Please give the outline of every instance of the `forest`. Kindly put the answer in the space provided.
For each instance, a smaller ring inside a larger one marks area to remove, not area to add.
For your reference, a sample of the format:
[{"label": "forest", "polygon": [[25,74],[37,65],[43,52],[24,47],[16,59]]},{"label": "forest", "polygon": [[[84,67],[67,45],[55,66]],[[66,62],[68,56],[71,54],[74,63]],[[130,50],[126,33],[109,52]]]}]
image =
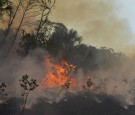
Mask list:
[{"label": "forest", "polygon": [[[0,3],[0,70],[0,115],[75,115],[134,115],[135,113],[134,104],[130,104],[130,98],[133,102],[135,92],[134,85],[135,81],[134,77],[134,59],[121,52],[117,52],[110,48],[104,46],[99,48],[91,45],[86,45],[83,41],[84,38],[74,29],[70,29],[60,22],[54,22],[49,18],[55,7],[57,0],[1,0]],[[126,79],[130,76],[130,80]]]}]

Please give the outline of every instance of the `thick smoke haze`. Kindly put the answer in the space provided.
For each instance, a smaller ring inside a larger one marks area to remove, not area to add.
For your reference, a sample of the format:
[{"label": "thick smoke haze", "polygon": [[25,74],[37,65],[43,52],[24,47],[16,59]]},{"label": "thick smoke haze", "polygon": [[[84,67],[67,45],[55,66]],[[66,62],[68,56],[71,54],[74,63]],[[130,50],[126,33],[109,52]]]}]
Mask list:
[{"label": "thick smoke haze", "polygon": [[[93,111],[93,115],[102,114],[107,111],[106,115],[110,115],[109,112],[114,115],[133,115],[135,112],[130,111],[129,108],[135,105],[135,67],[134,44],[130,44],[134,37],[130,29],[128,22],[125,20],[120,19],[117,15],[118,6],[116,6],[114,1],[110,0],[63,0],[56,0],[56,6],[52,12],[52,16],[48,18],[52,20],[52,24],[57,25],[56,30],[53,31],[47,40],[44,47],[37,46],[35,41],[29,44],[23,44],[24,41],[19,40],[24,46],[24,53],[26,49],[27,50],[25,55],[16,52],[17,49],[21,48],[21,45],[19,48],[18,41],[14,46],[13,54],[11,51],[9,55],[3,56],[7,47],[7,45],[2,49],[0,49],[0,81],[5,81],[7,84],[8,101],[12,100],[15,96],[18,99],[21,97],[21,90],[20,86],[19,81],[23,75],[27,74],[31,78],[36,79],[39,85],[36,90],[30,93],[27,103],[26,108],[26,115],[38,115],[36,114],[45,115],[65,115],[69,114],[80,115],[86,115]],[[60,64],[60,61],[65,61],[76,66],[76,71],[69,73],[70,78],[74,79],[76,81],[76,85],[73,89],[71,86],[62,90],[62,87],[47,88],[42,81],[46,78],[49,71],[53,71],[56,76],[58,76],[54,69],[49,67],[45,61],[50,56],[52,60],[58,64]],[[73,39],[79,39],[79,35],[82,36],[84,41],[77,42]],[[88,87],[88,79],[92,80],[92,87]],[[72,30],[68,30],[67,28],[73,28],[79,32]],[[122,53],[118,53],[116,52],[121,51],[127,54],[127,56]],[[1,29],[1,39],[4,33]],[[21,13],[16,16],[18,20]],[[15,27],[18,23],[18,22],[11,26]],[[27,39],[28,40],[32,39],[30,35]],[[9,38],[12,38],[12,31],[10,35]],[[33,44],[32,48],[28,46]],[[19,33],[18,36],[21,37]],[[18,100],[16,100],[18,105]]]},{"label": "thick smoke haze", "polygon": [[[28,79],[31,79],[32,78],[37,80],[39,86],[36,91],[32,92],[32,94],[30,94],[30,99],[28,102],[28,106],[29,106],[34,103],[36,103],[36,100],[41,97],[43,98],[47,98],[45,100],[48,102],[57,102],[61,100],[64,96],[65,95],[65,91],[60,94],[62,95],[58,96],[57,95],[58,93],[61,88],[62,87],[58,88],[47,89],[45,85],[43,85],[42,81],[48,73],[48,66],[45,62],[49,55],[48,52],[42,49],[38,49],[38,48],[35,50],[30,52],[26,57],[22,57],[14,54],[15,55],[11,55],[5,58],[5,57],[3,58],[2,52],[1,50],[0,61],[0,66],[1,64],[0,73],[0,82],[4,82],[3,81],[7,83],[7,91],[9,98],[12,97],[21,97],[21,91],[20,82],[19,82],[23,75],[27,74],[30,78]],[[70,93],[70,90],[69,91]]]},{"label": "thick smoke haze", "polygon": [[119,13],[120,15],[120,6],[115,3],[117,1],[107,0],[77,0],[79,1],[73,0],[65,0],[63,3],[63,0],[57,0],[56,5],[53,12],[52,13],[51,20],[64,23],[68,28],[73,28],[77,30],[83,37],[85,43],[88,44],[95,45],[93,46],[99,47],[106,46],[114,49],[118,51],[121,51],[130,55],[133,55],[134,53],[134,45],[130,43],[133,40],[134,36],[126,19],[120,19],[118,15]]},{"label": "thick smoke haze", "polygon": [[[1,58],[0,61],[1,66],[0,71],[0,80],[2,81],[6,81],[8,85],[8,92],[10,97],[15,96],[20,97],[20,92],[21,92],[20,88],[19,81],[24,74],[28,74],[31,78],[37,79],[39,84],[39,88],[30,95],[30,100],[28,103],[28,105],[34,104],[39,97],[44,98],[47,102],[51,103],[54,102],[58,102],[63,98],[65,97],[66,91],[62,91],[62,92],[58,97],[57,95],[61,88],[58,88],[46,89],[46,86],[43,86],[41,80],[42,82],[43,78],[47,75],[48,64],[47,66],[44,59],[48,57],[48,52],[41,49],[37,49],[35,50],[30,52],[29,55],[24,58],[18,56],[14,56],[6,59]],[[134,73],[135,66],[134,59],[125,59],[124,63],[120,66],[118,65],[111,67],[113,68],[104,69],[100,68],[96,70],[92,71],[88,68],[87,69],[87,75],[84,71],[83,68],[78,68],[76,72],[69,77],[71,77],[75,79],[77,83],[77,89],[73,89],[75,90],[69,88],[68,92],[69,92],[74,95],[78,94],[78,92],[83,91],[83,90],[82,86],[85,85],[86,86],[87,81],[90,77],[94,83],[94,88],[93,92],[99,93],[100,94],[104,93],[108,95],[113,96],[120,101],[123,106],[126,106],[135,104],[134,96],[135,92],[135,88],[134,82],[135,84],[135,77],[134,79],[135,71]],[[98,55],[95,60],[98,60]],[[81,63],[78,60],[78,64]],[[98,101],[99,102],[100,101],[96,99],[96,101]],[[58,59],[53,59],[56,60]]]}]

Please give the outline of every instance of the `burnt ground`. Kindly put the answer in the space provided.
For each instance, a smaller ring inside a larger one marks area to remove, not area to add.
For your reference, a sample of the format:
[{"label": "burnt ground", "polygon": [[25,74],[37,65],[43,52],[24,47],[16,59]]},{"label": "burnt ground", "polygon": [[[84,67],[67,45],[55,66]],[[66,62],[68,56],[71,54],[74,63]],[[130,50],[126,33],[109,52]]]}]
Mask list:
[{"label": "burnt ground", "polygon": [[[59,102],[58,103],[54,102],[52,102],[48,103],[44,98],[39,98],[36,104],[32,105],[31,109],[27,110],[25,110],[25,114],[23,115],[135,115],[135,106],[133,105],[126,108],[124,108],[118,100],[113,97],[105,95],[96,96],[88,95],[84,95],[81,94],[77,95],[69,95],[64,98]],[[13,98],[9,100],[9,103],[11,103],[7,108],[8,115],[14,115],[19,115],[19,103],[20,101],[14,98]],[[6,115],[5,112],[6,111],[1,108],[4,106],[1,106],[0,113],[0,115]]]}]

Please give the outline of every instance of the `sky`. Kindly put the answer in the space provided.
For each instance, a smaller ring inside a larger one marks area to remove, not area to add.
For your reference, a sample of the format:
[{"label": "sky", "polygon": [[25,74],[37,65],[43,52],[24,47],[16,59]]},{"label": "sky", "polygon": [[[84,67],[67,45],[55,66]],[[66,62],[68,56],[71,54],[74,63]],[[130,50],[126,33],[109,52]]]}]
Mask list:
[{"label": "sky", "polygon": [[135,21],[134,23],[135,17],[135,0],[63,0],[56,0],[56,4],[54,9],[52,12],[51,17],[50,17],[52,21],[59,22],[63,23],[65,25],[70,29],[72,29],[77,30],[78,34],[83,37],[83,42],[88,45],[92,45],[97,47],[101,47],[105,46],[109,48],[113,48],[115,50],[119,52],[123,52],[129,54],[133,54],[135,50]]},{"label": "sky", "polygon": [[[135,4],[135,0],[118,0],[120,1],[116,1],[116,5],[117,3],[120,7],[120,9],[121,17],[127,19],[134,34],[135,32],[135,6],[134,8]],[[134,41],[135,43],[135,38]]]}]

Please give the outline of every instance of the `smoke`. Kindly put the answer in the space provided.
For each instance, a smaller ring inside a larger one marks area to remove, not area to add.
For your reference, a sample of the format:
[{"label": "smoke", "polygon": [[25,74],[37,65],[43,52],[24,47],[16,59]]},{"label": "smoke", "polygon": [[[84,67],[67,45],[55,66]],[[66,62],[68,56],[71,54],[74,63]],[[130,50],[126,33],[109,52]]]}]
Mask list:
[{"label": "smoke", "polygon": [[[16,96],[18,99],[21,95],[21,91],[19,81],[24,74],[28,74],[32,78],[36,79],[40,85],[35,91],[31,92],[28,98],[25,114],[31,115],[35,115],[39,114],[44,115],[44,114],[51,115],[60,115],[64,113],[64,115],[83,115],[91,114],[95,115],[104,114],[112,115],[116,114],[129,115],[134,115],[129,112],[134,110],[134,105],[135,101],[134,96],[134,76],[135,74],[134,69],[135,67],[134,58],[127,58],[123,61],[122,65],[116,64],[112,66],[107,69],[99,68],[92,71],[87,65],[87,73],[84,71],[86,68],[79,67],[76,72],[71,74],[78,84],[78,88],[74,90],[70,88],[67,91],[65,90],[62,91],[58,97],[57,95],[61,88],[46,89],[42,84],[40,84],[48,69],[45,60],[49,55],[47,51],[41,49],[37,49],[31,52],[25,57],[21,57],[17,55],[13,55],[7,58],[7,59],[0,57],[0,66],[1,64],[0,73],[0,80],[7,82],[8,86],[8,90],[9,98]],[[98,94],[94,94],[88,93],[82,88],[83,85],[87,86],[87,81],[90,77],[94,83],[94,87],[105,87],[105,89],[98,88],[91,91],[93,92],[99,92]],[[12,101],[17,103],[15,107],[11,104],[8,108],[9,113],[16,115],[13,112],[19,111],[19,103],[16,98]],[[102,66],[104,66],[103,62],[102,58],[105,56],[103,52],[94,56],[93,62],[96,62]],[[74,59],[77,59],[76,63],[79,65],[82,61],[87,59],[81,55],[77,49],[78,54],[77,58],[74,58],[75,53],[72,49],[74,53],[71,58],[74,63]],[[88,55],[88,61],[91,61],[91,55]],[[115,58],[113,58],[111,64],[115,62]],[[83,62],[84,65],[88,64],[87,62]],[[54,60],[57,61],[57,57],[55,57]],[[82,57],[79,62],[79,57]],[[133,106],[133,109],[128,109]],[[122,107],[129,107],[126,109]],[[81,48],[86,53],[86,49],[84,50]],[[98,51],[94,51],[94,53]],[[2,113],[1,111],[0,109],[0,113]],[[91,54],[94,55],[96,54]]]},{"label": "smoke", "polygon": [[17,54],[11,55],[5,58],[2,54],[3,51],[0,52],[1,53],[0,58],[0,66],[1,64],[0,73],[0,81],[3,81],[7,83],[7,91],[9,98],[11,97],[15,97],[20,98],[21,96],[21,89],[19,80],[21,79],[23,75],[27,74],[29,77],[29,79],[36,79],[39,85],[39,87],[34,91],[30,93],[30,96],[27,103],[28,104],[27,107],[29,107],[34,103],[36,103],[36,100],[41,97],[44,97],[47,102],[52,103],[53,101],[57,102],[61,100],[64,96],[65,95],[65,91],[62,92],[60,96],[57,96],[57,95],[61,88],[47,89],[45,88],[47,87],[42,84],[42,81],[47,73],[48,69],[48,67],[46,63],[45,64],[45,59],[49,56],[48,52],[42,49],[36,49],[34,50],[29,52],[29,54],[25,57],[18,56]]},{"label": "smoke", "polygon": [[134,36],[129,25],[127,20],[119,18],[118,14],[120,14],[120,9],[116,2],[117,1],[107,0],[81,0],[77,0],[79,1],[73,0],[65,0],[64,2],[61,0],[57,0],[56,2],[56,6],[52,13],[51,20],[61,22],[65,24],[68,28],[73,28],[77,30],[83,37],[84,39],[84,43],[93,45],[97,47],[101,47],[104,46],[112,48],[116,50],[117,51],[121,51],[125,53],[130,55],[134,54],[134,47],[132,43]]},{"label": "smoke", "polygon": [[[39,83],[44,75],[45,71],[43,59],[46,54],[47,56],[47,53],[45,51],[37,49],[37,50],[34,51],[34,55],[32,51],[28,56],[24,57],[21,57],[17,55],[14,55],[7,57],[6,58],[1,55],[0,58],[0,62],[1,66],[0,71],[0,81],[4,81],[6,82],[8,86],[7,87],[7,92],[9,97],[15,96],[16,97],[21,97],[21,90],[20,86],[19,81],[23,75],[28,74],[29,77],[34,79],[38,79],[37,80]],[[33,95],[35,95],[34,93]]]},{"label": "smoke", "polygon": [[[40,85],[38,89],[30,94],[30,99],[28,102],[28,106],[30,106],[34,103],[36,103],[36,100],[41,97],[44,97],[45,101],[49,102],[50,103],[54,102],[58,102],[66,96],[66,90],[62,91],[58,97],[57,95],[61,88],[46,89],[45,86],[42,86],[41,82],[47,73],[48,69],[47,65],[45,63],[45,58],[47,58],[49,54],[45,51],[41,49],[37,49],[33,51],[32,51],[25,57],[15,56],[4,59],[1,56],[0,63],[2,68],[0,68],[0,80],[2,81],[6,81],[8,85],[8,92],[10,97],[15,96],[20,97],[21,93],[20,95],[21,90],[20,88],[19,81],[24,74],[28,74],[31,78],[37,79],[39,84]],[[89,78],[93,80],[94,85],[94,89],[92,89],[92,92],[95,92],[99,94],[99,95],[103,93],[112,96],[116,97],[121,102],[123,106],[127,105],[131,105],[135,104],[134,96],[135,92],[134,85],[135,79],[134,77],[135,73],[134,71],[135,67],[134,58],[128,58],[123,61],[122,66],[118,65],[117,65],[107,69],[103,69],[101,68],[93,70],[95,71],[86,70],[89,72],[85,73],[84,68],[80,67],[78,68],[76,72],[71,74],[71,77],[75,79],[77,83],[77,89],[73,89],[75,90],[69,88],[68,92],[69,92],[74,95],[77,95],[79,91],[84,92],[85,92],[82,87],[84,84],[87,88],[87,81]],[[102,58],[97,56],[95,60],[98,60],[98,58]],[[80,64],[79,60],[77,64]],[[95,100],[100,101],[96,99],[95,97]]]},{"label": "smoke", "polygon": [[134,97],[135,99],[134,94],[135,94],[134,89],[134,84],[135,80],[132,74],[134,74],[134,72],[132,71],[129,72],[129,74],[127,69],[131,68],[130,67],[126,69],[121,68],[123,69],[115,70],[114,69],[103,71],[96,71],[96,78],[93,78],[93,81],[95,81],[96,86],[105,87],[105,89],[99,88],[101,91],[102,94],[102,91],[106,93],[107,95],[111,95],[115,97],[120,101],[121,101],[122,105],[124,106],[129,105],[133,105],[135,102]]},{"label": "smoke", "polygon": [[[56,47],[52,48],[52,52],[48,52],[43,49],[37,49],[30,51],[28,55],[24,57],[19,56],[15,53],[6,58],[2,56],[4,50],[0,50],[0,81],[5,81],[8,85],[7,90],[8,96],[12,101],[12,97],[21,98],[21,90],[20,86],[19,81],[23,75],[28,74],[32,78],[37,79],[39,85],[40,85],[37,89],[30,93],[27,103],[26,114],[31,115],[43,114],[54,115],[67,114],[73,115],[98,114],[113,114],[131,115],[135,113],[129,113],[130,109],[125,109],[122,107],[126,107],[130,108],[130,106],[135,104],[135,91],[134,87],[135,79],[134,75],[135,75],[134,69],[135,69],[134,57],[116,56],[120,54],[114,52],[107,49],[98,49],[94,47],[85,45],[86,44],[81,44],[76,46],[70,47],[68,52],[63,49],[59,49],[61,50],[57,57],[53,57],[54,61],[58,61],[58,58],[66,59],[69,63],[77,66],[77,70],[73,73],[71,73],[71,77],[75,79],[77,83],[77,88],[74,89],[70,88],[67,90],[64,89],[58,96],[58,94],[62,87],[58,88],[46,89],[41,83],[41,82],[47,73],[48,69],[49,68],[45,62],[45,58],[46,58],[52,53],[55,48]],[[80,0],[77,1],[73,0],[64,0],[66,1],[57,0],[55,9],[53,12],[52,18],[56,21],[63,22],[66,26],[70,28],[72,27],[76,29],[83,35],[85,43],[89,43],[98,47],[102,46],[113,47],[117,51],[121,51],[125,52],[129,54],[134,54],[133,47],[130,43],[133,37],[127,22],[119,19],[115,13],[114,4],[112,1],[104,0],[101,1],[97,0],[84,0],[83,2]],[[91,79],[95,86],[91,88],[89,92],[82,88],[84,85],[87,89],[87,79]],[[57,37],[62,38],[61,35]],[[63,4],[66,2],[66,5]]]},{"label": "smoke", "polygon": [[[61,0],[57,0],[55,9],[53,12],[51,19],[61,22],[65,24],[70,28],[75,28],[83,35],[85,43],[89,43],[98,47],[105,46],[114,48],[117,51],[122,51],[128,53],[133,54],[132,49],[134,47],[129,44],[132,39],[133,35],[130,30],[130,28],[126,20],[122,20],[117,17],[114,3],[110,0],[82,0],[77,1],[73,0],[65,0],[64,2]],[[135,95],[134,85],[135,81],[134,77],[135,73],[134,70],[135,68],[134,57],[122,60],[122,64],[119,64],[117,58],[115,58],[116,54],[111,54],[105,52],[100,49],[95,49],[97,48],[87,46],[83,44],[81,44],[87,47],[84,48],[79,46],[73,47],[72,51],[68,51],[71,54],[65,53],[68,61],[73,63],[78,66],[78,70],[73,75],[79,85],[77,90],[68,89],[68,91],[73,95],[77,95],[78,97],[78,92],[86,93],[82,88],[83,85],[87,86],[87,81],[90,77],[94,84],[94,91],[99,93],[99,95],[103,94],[116,97],[120,101],[123,106],[127,105],[131,105],[135,104],[134,93]],[[25,57],[21,57],[17,55],[9,57],[6,59],[1,56],[0,61],[1,68],[0,69],[0,80],[7,82],[8,86],[8,93],[12,96],[16,95],[18,98],[20,95],[20,91],[19,80],[24,74],[28,74],[32,78],[37,79],[39,84],[47,72],[47,66],[44,59],[49,55],[48,52],[41,49],[37,49],[32,51]],[[64,90],[58,97],[57,95],[60,89],[46,89],[41,85],[36,91],[32,92],[29,98],[28,102],[28,106],[33,104],[38,105],[37,99],[42,97],[45,102],[49,102],[50,104],[54,102],[60,102],[56,104],[66,101],[61,100],[67,97],[66,94],[67,92]],[[92,99],[98,102],[103,102],[95,97]],[[99,69],[95,69],[96,65],[98,65]],[[73,103],[77,103],[76,99]],[[107,58],[106,54],[110,55]]]},{"label": "smoke", "polygon": [[[135,95],[134,85],[135,81],[134,77],[135,73],[134,70],[135,68],[134,57],[130,58],[107,49],[98,49],[94,47],[85,45],[86,44],[81,44],[70,48],[70,51],[62,49],[63,53],[59,53],[62,55],[57,57],[53,57],[54,61],[58,61],[59,59],[57,58],[65,59],[71,64],[73,64],[78,67],[76,72],[71,74],[71,77],[75,79],[78,84],[77,89],[74,90],[70,88],[69,87],[68,92],[69,92],[74,95],[78,94],[78,92],[85,92],[85,91],[82,87],[85,85],[87,88],[87,81],[89,78],[92,79],[95,88],[91,91],[99,94],[99,95],[103,93],[108,95],[113,96],[120,101],[123,106],[127,105],[131,105],[135,104],[134,93]],[[2,68],[0,68],[0,80],[2,81],[6,81],[8,85],[8,90],[9,96],[14,96],[20,97],[20,93],[21,91],[19,83],[20,78],[25,74],[27,74],[32,78],[37,79],[40,85],[38,89],[30,94],[30,99],[28,102],[28,106],[30,106],[34,103],[36,103],[37,99],[40,97],[44,97],[45,101],[49,102],[50,103],[54,102],[58,102],[66,96],[67,91],[63,90],[58,97],[57,95],[61,88],[47,89],[43,86],[42,86],[41,82],[47,73],[48,69],[49,68],[45,62],[45,58],[47,58],[48,57],[50,52],[45,51],[47,50],[40,49],[36,49],[28,52],[30,53],[25,57],[18,56],[17,54],[11,55],[10,56],[6,58],[0,57],[0,63]],[[100,101],[95,98],[93,98],[97,101]],[[4,51],[1,51],[1,55],[2,53]],[[54,50],[56,50],[55,48],[54,46]]]}]

